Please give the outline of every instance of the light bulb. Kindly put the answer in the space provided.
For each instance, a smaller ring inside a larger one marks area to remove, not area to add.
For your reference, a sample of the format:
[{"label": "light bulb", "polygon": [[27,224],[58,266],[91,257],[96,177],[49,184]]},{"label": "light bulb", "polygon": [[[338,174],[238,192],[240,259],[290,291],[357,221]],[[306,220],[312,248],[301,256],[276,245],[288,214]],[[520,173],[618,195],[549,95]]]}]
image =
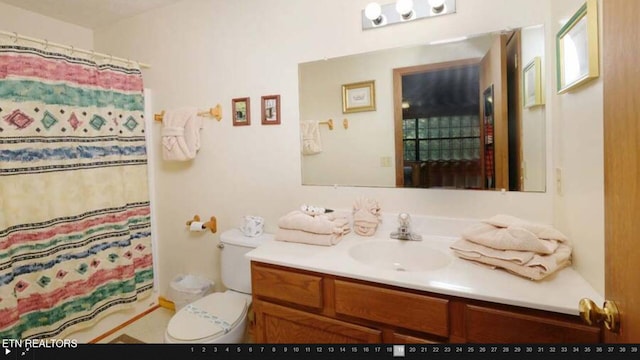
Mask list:
[{"label": "light bulb", "polygon": [[428,0],[429,6],[430,6],[433,13],[441,13],[444,8],[445,0]]},{"label": "light bulb", "polygon": [[413,0],[398,0],[395,7],[397,12],[402,16],[402,18],[406,20],[411,18],[413,15]]},{"label": "light bulb", "polygon": [[374,23],[381,18],[382,10],[381,6],[377,3],[376,2],[372,2],[367,5],[365,9],[365,16]]}]

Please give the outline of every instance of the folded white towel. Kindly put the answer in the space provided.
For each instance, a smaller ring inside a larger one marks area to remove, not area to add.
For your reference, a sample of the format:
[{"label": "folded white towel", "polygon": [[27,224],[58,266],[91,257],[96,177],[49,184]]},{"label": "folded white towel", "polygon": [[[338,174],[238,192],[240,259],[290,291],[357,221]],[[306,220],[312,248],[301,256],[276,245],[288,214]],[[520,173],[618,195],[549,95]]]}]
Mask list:
[{"label": "folded white towel", "polygon": [[563,233],[552,227],[547,225],[530,222],[510,215],[499,214],[487,219],[483,220],[483,222],[501,228],[521,228],[533,233],[540,239],[553,240],[564,242],[568,241],[567,237]]},{"label": "folded white towel", "polygon": [[484,256],[509,261],[522,265],[527,263],[534,257],[535,253],[530,251],[500,250],[495,249],[474,243],[465,239],[461,238],[450,245],[450,248],[464,255],[469,258],[477,258]]},{"label": "folded white towel", "polygon": [[519,264],[515,262],[496,258],[482,255],[475,253],[470,253],[453,250],[455,255],[463,259],[474,261],[481,264],[503,269],[511,273],[533,280],[541,280],[571,264],[571,249],[568,245],[561,244],[553,254],[547,255],[534,255],[533,258],[524,264]]},{"label": "folded white towel", "polygon": [[376,233],[378,224],[376,223],[371,223],[364,221],[354,221],[353,228],[354,228],[354,232],[362,236],[372,236]]},{"label": "folded white towel", "polygon": [[308,120],[306,121],[301,121],[301,139],[302,155],[310,155],[317,154],[322,152],[322,144],[320,134],[319,125],[319,121]]},{"label": "folded white towel", "polygon": [[524,228],[518,227],[507,227],[509,228],[498,227],[482,222],[462,232],[462,237],[472,242],[495,249],[502,250],[506,250],[529,251],[541,254],[552,254],[557,248],[559,243],[555,240],[551,240],[541,239],[532,232]]},{"label": "folded white towel", "polygon": [[200,131],[203,126],[202,118],[197,115],[198,111],[197,108],[186,107],[173,110],[167,110],[163,117],[163,126],[161,131],[162,141],[162,154],[164,160],[179,161],[185,161],[194,159],[200,147]]},{"label": "folded white towel", "polygon": [[377,200],[361,198],[356,201],[353,206],[353,226],[354,230],[358,235],[365,236],[370,236],[374,235],[381,220],[380,207]]},{"label": "folded white towel", "polygon": [[280,228],[292,230],[299,230],[317,234],[345,234],[350,231],[349,220],[345,217],[338,216],[333,213],[327,213],[320,215],[309,215],[299,210],[294,210],[283,216],[279,219],[277,223]]},{"label": "folded white towel", "polygon": [[319,234],[298,230],[278,228],[274,235],[274,239],[279,241],[303,243],[304,244],[327,246],[335,245],[342,240],[344,234],[338,234],[334,233],[330,234]]}]

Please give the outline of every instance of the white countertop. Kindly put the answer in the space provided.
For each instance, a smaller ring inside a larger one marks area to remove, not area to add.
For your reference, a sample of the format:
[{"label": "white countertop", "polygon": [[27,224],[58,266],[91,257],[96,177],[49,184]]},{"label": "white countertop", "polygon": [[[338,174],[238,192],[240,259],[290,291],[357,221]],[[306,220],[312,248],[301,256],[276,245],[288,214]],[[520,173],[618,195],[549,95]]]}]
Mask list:
[{"label": "white countertop", "polygon": [[[603,303],[604,299],[596,290],[571,267],[565,268],[539,281],[530,280],[498,269],[491,269],[456,257],[448,246],[458,239],[458,233],[475,220],[426,218],[414,225],[415,232],[420,233],[423,238],[422,243],[446,253],[451,259],[449,264],[436,270],[411,272],[380,269],[357,261],[349,256],[349,249],[356,245],[370,241],[402,241],[390,239],[389,234],[395,228],[381,225],[373,237],[360,236],[352,232],[334,246],[321,246],[271,240],[264,243],[246,255],[250,260],[378,283],[441,294],[568,314],[579,315],[578,305],[581,298],[589,298],[598,303]],[[395,224],[395,218],[385,218],[384,224]]]}]

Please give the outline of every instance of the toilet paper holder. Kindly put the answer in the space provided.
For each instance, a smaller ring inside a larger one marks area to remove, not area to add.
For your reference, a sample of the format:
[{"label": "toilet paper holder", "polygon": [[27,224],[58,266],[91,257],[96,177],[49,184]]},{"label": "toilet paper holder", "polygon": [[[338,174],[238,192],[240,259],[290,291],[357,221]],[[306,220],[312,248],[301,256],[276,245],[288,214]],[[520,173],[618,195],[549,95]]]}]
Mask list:
[{"label": "toilet paper holder", "polygon": [[[216,217],[212,216],[209,221],[203,223],[202,225],[202,229],[209,229],[214,234],[217,230],[217,222]],[[200,222],[201,220],[200,216],[195,214],[193,219],[186,222],[187,227],[190,227],[193,222]]]}]

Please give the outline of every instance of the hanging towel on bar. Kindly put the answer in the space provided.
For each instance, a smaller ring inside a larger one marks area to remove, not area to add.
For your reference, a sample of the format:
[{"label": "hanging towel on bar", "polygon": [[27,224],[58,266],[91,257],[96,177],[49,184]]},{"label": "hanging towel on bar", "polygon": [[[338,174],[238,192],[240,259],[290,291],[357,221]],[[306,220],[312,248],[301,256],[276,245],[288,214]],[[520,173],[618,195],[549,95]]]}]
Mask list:
[{"label": "hanging towel on bar", "polygon": [[162,139],[162,154],[164,160],[175,161],[185,161],[194,159],[200,147],[200,131],[203,127],[203,119],[199,117],[197,108],[186,107],[173,110],[167,110],[164,115],[162,123],[163,125],[161,133]]},{"label": "hanging towel on bar", "polygon": [[311,121],[301,121],[301,137],[302,155],[311,155],[319,153],[322,151],[322,147],[320,134],[319,127],[319,122],[310,120]]}]

